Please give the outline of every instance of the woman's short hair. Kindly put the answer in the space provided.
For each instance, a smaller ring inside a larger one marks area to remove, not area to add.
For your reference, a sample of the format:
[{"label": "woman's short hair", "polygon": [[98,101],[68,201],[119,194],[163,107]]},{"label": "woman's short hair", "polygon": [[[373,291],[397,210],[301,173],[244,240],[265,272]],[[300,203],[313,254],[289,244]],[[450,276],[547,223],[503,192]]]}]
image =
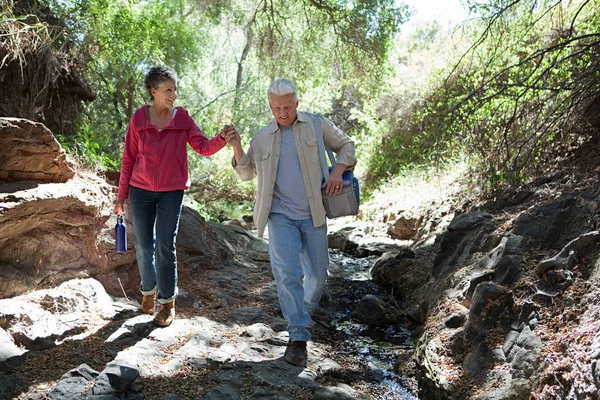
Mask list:
[{"label": "woman's short hair", "polygon": [[281,78],[272,82],[269,86],[267,91],[268,99],[272,95],[278,96],[282,96],[290,94],[294,94],[294,101],[298,101],[298,92],[296,87],[293,82],[289,79],[285,78]]},{"label": "woman's short hair", "polygon": [[173,80],[176,84],[177,78],[176,74],[174,70],[168,67],[162,66],[153,66],[147,73],[145,77],[144,82],[145,87],[149,94],[151,100],[155,100],[152,94],[152,89],[156,89],[163,83],[168,80]]}]

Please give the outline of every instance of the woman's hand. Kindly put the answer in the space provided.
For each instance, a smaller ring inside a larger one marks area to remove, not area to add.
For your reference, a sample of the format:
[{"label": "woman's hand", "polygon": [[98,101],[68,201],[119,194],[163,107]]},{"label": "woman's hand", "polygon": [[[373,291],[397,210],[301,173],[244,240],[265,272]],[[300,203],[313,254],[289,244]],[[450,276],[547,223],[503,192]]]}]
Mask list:
[{"label": "woman's hand", "polygon": [[113,213],[116,215],[123,215],[124,211],[124,200],[117,200],[114,207]]},{"label": "woman's hand", "polygon": [[225,125],[225,126],[220,133],[221,137],[229,144],[233,146],[237,143],[241,142],[239,134],[233,125]]},{"label": "woman's hand", "polygon": [[238,163],[243,155],[243,150],[241,144],[241,137],[239,133],[233,125],[226,125],[221,132],[222,136],[233,149],[234,151],[234,157],[235,163]]}]

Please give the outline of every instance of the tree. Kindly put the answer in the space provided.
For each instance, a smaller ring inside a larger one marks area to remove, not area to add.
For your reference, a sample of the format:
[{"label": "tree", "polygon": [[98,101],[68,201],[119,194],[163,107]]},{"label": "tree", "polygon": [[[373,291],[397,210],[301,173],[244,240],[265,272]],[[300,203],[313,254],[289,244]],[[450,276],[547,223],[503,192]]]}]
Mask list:
[{"label": "tree", "polygon": [[30,0],[10,1],[0,3],[1,10],[0,31],[0,91],[3,97],[0,103],[0,116],[26,118],[43,123],[56,134],[72,135],[76,130],[76,120],[81,110],[82,102],[94,100],[93,93],[83,78],[83,73],[76,57],[71,51],[71,42],[68,38],[64,24],[57,20],[49,9]]},{"label": "tree", "polygon": [[477,155],[478,168],[491,186],[503,182],[518,184],[531,175],[547,169],[563,144],[572,142],[573,136],[598,135],[597,123],[599,115],[596,105],[600,98],[600,58],[597,49],[600,44],[600,15],[598,11],[598,1],[591,0],[568,2],[559,1],[505,0],[481,3],[473,1],[468,3],[481,17],[480,28],[475,31],[475,39],[469,49],[455,66],[443,89],[443,95],[453,99],[444,127],[449,132],[460,135],[467,145],[467,150]]}]

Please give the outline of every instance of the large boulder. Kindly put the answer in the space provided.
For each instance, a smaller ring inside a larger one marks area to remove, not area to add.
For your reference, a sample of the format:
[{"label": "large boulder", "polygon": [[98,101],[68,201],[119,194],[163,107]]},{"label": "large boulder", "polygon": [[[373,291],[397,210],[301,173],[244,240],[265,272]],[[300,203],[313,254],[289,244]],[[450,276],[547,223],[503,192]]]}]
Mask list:
[{"label": "large boulder", "polygon": [[108,205],[112,188],[94,174],[82,172],[76,175],[74,166],[52,134],[44,125],[26,120],[13,118],[0,118],[0,220],[0,297],[11,297],[25,292],[41,284],[50,285],[59,283],[83,273],[91,273],[103,262],[94,239],[108,218]]},{"label": "large boulder", "polygon": [[6,183],[0,184],[0,284],[0,297],[10,297],[23,293],[42,284],[53,285],[82,274],[95,274],[106,258],[99,252],[95,239],[110,216],[110,196],[112,189],[103,181],[94,175],[78,174],[75,178],[65,183],[39,184],[31,181]]},{"label": "large boulder", "polygon": [[50,131],[42,124],[23,119],[11,118],[0,118],[0,160],[0,181],[31,180],[49,182],[65,182],[75,176],[75,171],[72,163],[68,160],[65,152]]},{"label": "large boulder", "polygon": [[520,215],[515,222],[512,233],[529,238],[533,244],[549,248],[561,248],[569,242],[584,233],[595,230],[595,223],[598,210],[598,201],[572,196],[566,196],[535,207]]},{"label": "large boulder", "polygon": [[457,268],[467,264],[473,254],[480,250],[483,244],[494,230],[494,223],[492,214],[476,211],[460,215],[454,218],[443,233],[436,239],[436,243],[439,247],[439,251],[434,261],[432,272],[433,277],[441,277],[452,273]]}]

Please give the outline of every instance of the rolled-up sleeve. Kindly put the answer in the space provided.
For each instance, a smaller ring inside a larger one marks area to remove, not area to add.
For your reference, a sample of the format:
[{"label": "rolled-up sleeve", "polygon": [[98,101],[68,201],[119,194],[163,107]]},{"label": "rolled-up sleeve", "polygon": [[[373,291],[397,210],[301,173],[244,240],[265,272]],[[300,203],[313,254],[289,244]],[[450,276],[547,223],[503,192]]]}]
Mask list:
[{"label": "rolled-up sleeve", "polygon": [[240,159],[237,164],[234,157],[232,160],[232,166],[239,176],[241,180],[246,181],[252,180],[257,175],[255,167],[251,161],[252,159],[252,147],[250,146]]},{"label": "rolled-up sleeve", "polygon": [[354,141],[339,128],[327,119],[323,118],[322,130],[325,145],[331,149],[336,153],[336,161],[347,166],[351,169],[357,164]]}]

